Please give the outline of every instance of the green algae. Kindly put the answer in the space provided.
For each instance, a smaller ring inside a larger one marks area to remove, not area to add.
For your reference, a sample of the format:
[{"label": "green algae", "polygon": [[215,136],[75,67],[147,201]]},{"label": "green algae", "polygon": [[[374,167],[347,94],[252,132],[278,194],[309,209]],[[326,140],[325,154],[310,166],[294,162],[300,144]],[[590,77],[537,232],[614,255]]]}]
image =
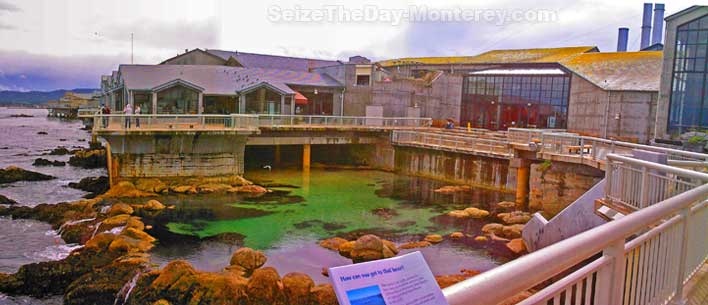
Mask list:
[{"label": "green algae", "polygon": [[[290,203],[281,196],[271,196],[266,200],[243,199],[225,204],[238,209],[260,211],[264,213],[252,213],[259,216],[235,217],[231,219],[194,219],[187,222],[172,222],[167,224],[167,228],[174,233],[196,236],[202,238],[228,232],[235,232],[246,236],[244,245],[257,249],[265,249],[276,247],[280,244],[307,236],[319,239],[358,230],[391,231],[402,234],[427,234],[432,233],[445,234],[451,231],[434,223],[431,219],[441,214],[440,207],[433,205],[412,204],[408,201],[387,196],[376,195],[383,185],[398,177],[391,173],[375,171],[337,171],[313,170],[308,173],[297,171],[281,171],[249,173],[249,178],[255,181],[270,181],[280,184],[294,185],[298,187],[273,187],[291,198],[302,198],[301,202]],[[386,218],[373,214],[372,209],[385,208],[395,210],[396,214]]]}]

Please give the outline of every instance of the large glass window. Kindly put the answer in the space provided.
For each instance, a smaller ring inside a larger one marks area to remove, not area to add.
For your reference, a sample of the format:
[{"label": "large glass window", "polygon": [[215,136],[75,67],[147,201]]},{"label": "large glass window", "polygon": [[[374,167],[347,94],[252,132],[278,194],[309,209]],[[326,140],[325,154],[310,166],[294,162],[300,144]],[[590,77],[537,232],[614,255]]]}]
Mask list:
[{"label": "large glass window", "polygon": [[134,106],[133,109],[136,110],[138,105],[140,108],[140,114],[152,114],[152,94],[149,92],[133,92],[133,102]]},{"label": "large glass window", "polygon": [[198,110],[198,92],[192,89],[179,85],[177,85],[163,90],[157,93],[157,110],[158,114],[197,114]]},{"label": "large glass window", "polygon": [[266,88],[261,88],[246,94],[245,98],[246,102],[245,113],[254,114],[281,114],[280,104],[281,102],[281,95]]},{"label": "large glass window", "polygon": [[465,78],[462,105],[461,121],[464,126],[469,122],[474,128],[505,129],[512,127],[549,128],[566,128],[570,81],[568,75],[527,75],[505,76],[469,76]]},{"label": "large glass window", "polygon": [[702,17],[677,27],[674,62],[672,74],[672,89],[670,97],[670,104],[668,130],[670,134],[678,134],[696,129],[708,129],[708,81],[707,77],[708,65],[708,15]]}]

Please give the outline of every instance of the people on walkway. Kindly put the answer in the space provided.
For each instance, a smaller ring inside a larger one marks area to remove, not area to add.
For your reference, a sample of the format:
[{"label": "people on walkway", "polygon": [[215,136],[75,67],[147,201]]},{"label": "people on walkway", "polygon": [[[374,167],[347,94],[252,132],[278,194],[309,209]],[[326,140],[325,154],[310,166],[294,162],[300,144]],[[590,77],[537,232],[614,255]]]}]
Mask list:
[{"label": "people on walkway", "polygon": [[102,116],[103,114],[102,120],[103,128],[107,128],[109,121],[109,117],[105,116],[108,115],[110,115],[111,111],[109,106],[107,105],[103,106],[102,105],[101,112]]},{"label": "people on walkway", "polygon": [[140,105],[136,105],[135,110],[134,108],[134,113],[136,116],[135,121],[136,119],[136,128],[140,128],[140,119],[139,115],[141,114],[141,109]]},{"label": "people on walkway", "polygon": [[125,128],[127,129],[131,128],[131,119],[130,117],[133,113],[132,105],[129,103],[127,103],[124,108],[123,112],[125,116]]},{"label": "people on walkway", "polygon": [[445,129],[454,129],[454,120],[450,118],[448,120],[447,118],[447,123],[445,125]]}]

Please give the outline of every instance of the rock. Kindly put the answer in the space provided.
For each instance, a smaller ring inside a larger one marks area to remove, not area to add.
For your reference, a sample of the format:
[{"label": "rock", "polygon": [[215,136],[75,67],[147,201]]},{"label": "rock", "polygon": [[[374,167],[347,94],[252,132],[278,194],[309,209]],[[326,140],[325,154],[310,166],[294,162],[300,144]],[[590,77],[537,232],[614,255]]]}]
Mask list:
[{"label": "rock", "polygon": [[506,238],[512,239],[519,238],[520,238],[524,227],[524,225],[520,224],[514,224],[516,225],[504,226],[500,235]]},{"label": "rock", "polygon": [[293,272],[285,275],[282,279],[283,292],[288,305],[310,305],[310,291],[314,286],[314,282],[308,275],[301,273]]},{"label": "rock", "polygon": [[347,240],[339,237],[335,237],[331,238],[320,241],[319,245],[324,248],[336,251],[338,251],[340,246],[344,243],[348,242]]},{"label": "rock", "polygon": [[159,299],[161,300],[156,301],[153,303],[151,304],[154,305],[170,305],[172,304],[168,301],[164,299]]},{"label": "rock", "polygon": [[232,256],[230,261],[230,265],[234,266],[238,266],[243,268],[245,276],[249,276],[257,269],[264,265],[267,260],[267,258],[261,251],[257,251],[247,247],[244,247],[237,250]]},{"label": "rock", "polygon": [[123,203],[116,203],[108,210],[107,215],[112,216],[120,215],[121,214],[129,214],[127,215],[133,214],[134,210],[130,205]]},{"label": "rock", "polygon": [[459,239],[464,237],[464,234],[461,232],[454,232],[450,234],[449,237],[453,239]]},{"label": "rock", "polygon": [[196,188],[194,186],[188,185],[180,185],[176,186],[170,187],[170,191],[175,193],[186,194],[196,194],[197,192]]},{"label": "rock", "polygon": [[523,239],[519,238],[515,238],[505,244],[506,247],[514,253],[518,255],[526,252],[528,250],[527,249],[523,240]]},{"label": "rock", "polygon": [[[116,260],[106,266],[83,275],[74,281],[67,287],[63,305],[103,304],[108,300],[115,299],[118,294],[125,288],[124,284],[130,282],[143,269],[148,265],[149,259],[147,256],[135,256]],[[124,290],[122,296],[126,293]]]},{"label": "rock", "polygon": [[85,191],[91,193],[92,197],[102,194],[108,191],[109,187],[109,181],[108,177],[104,176],[98,177],[87,177],[82,179],[78,182],[72,182],[68,184],[69,187]]},{"label": "rock", "polygon": [[139,217],[130,217],[125,224],[125,227],[128,228],[132,228],[140,231],[144,231],[146,227]]},{"label": "rock", "polygon": [[57,167],[66,165],[66,162],[55,160],[54,161],[42,158],[38,158],[36,159],[35,159],[32,165],[35,166],[57,166]]},{"label": "rock", "polygon": [[347,258],[351,258],[351,253],[354,248],[356,241],[350,241],[343,243],[340,245],[338,250],[340,255],[345,257]]},{"label": "rock", "polygon": [[25,170],[21,168],[13,166],[7,166],[9,167],[0,170],[0,184],[6,183],[10,183],[20,181],[39,181],[50,180],[55,179],[55,177],[36,172]]},{"label": "rock", "polygon": [[153,247],[153,244],[156,239],[143,231],[138,230],[134,228],[127,228],[111,242],[109,246],[109,250],[113,251],[136,252],[145,252],[149,250]]},{"label": "rock", "polygon": [[504,226],[504,225],[496,223],[491,223],[484,225],[481,229],[483,233],[490,234],[494,234],[498,235],[502,233]]},{"label": "rock", "polygon": [[398,247],[401,249],[405,249],[422,248],[432,246],[432,243],[431,243],[427,241],[416,241],[414,242],[410,242],[403,244]]},{"label": "rock", "polygon": [[441,289],[451,286],[457,283],[482,273],[478,271],[466,269],[462,269],[460,274],[445,275],[435,276],[435,279]]},{"label": "rock", "polygon": [[496,216],[501,219],[504,223],[509,224],[524,224],[528,222],[531,218],[531,214],[527,212],[519,211],[512,211],[514,212],[506,213],[501,213]]},{"label": "rock", "polygon": [[159,179],[150,178],[152,179],[138,179],[135,183],[135,187],[139,190],[147,192],[158,193],[162,193],[168,191],[169,188],[167,184],[166,184]]},{"label": "rock", "polygon": [[473,207],[468,208],[464,209],[464,211],[469,217],[477,219],[486,217],[490,214],[488,211],[481,209]]},{"label": "rock", "polygon": [[72,157],[71,156],[68,162],[70,165],[87,169],[96,168],[106,168],[107,164],[106,151],[105,149],[89,149],[87,150],[82,150],[76,151]]},{"label": "rock", "polygon": [[372,210],[371,209],[372,215],[373,214],[387,220],[399,215],[400,214],[396,211],[392,209],[388,208],[376,208]]},{"label": "rock", "polygon": [[258,305],[285,304],[283,290],[279,275],[275,269],[271,267],[265,267],[267,268],[258,269],[254,271],[248,282],[247,293],[251,305]]},{"label": "rock", "polygon": [[0,204],[9,205],[13,205],[17,203],[17,202],[4,196],[5,195],[0,195]]},{"label": "rock", "polygon": [[127,214],[120,214],[122,215],[118,215],[110,217],[106,219],[105,219],[101,222],[103,226],[110,227],[110,228],[114,227],[123,226],[127,225],[128,221],[130,220],[131,216]]},{"label": "rock", "polygon": [[489,240],[488,237],[480,235],[481,236],[476,236],[474,239],[475,241],[480,242],[485,242]]},{"label": "rock", "polygon": [[351,258],[355,264],[356,263],[376,260],[384,258],[383,250],[384,246],[382,241],[379,237],[375,235],[367,234],[357,239],[351,252]]},{"label": "rock", "polygon": [[71,150],[70,152],[66,147],[60,146],[54,149],[49,152],[49,155],[66,155],[71,154]]},{"label": "rock", "polygon": [[115,184],[105,193],[100,197],[105,198],[131,198],[154,197],[158,195],[155,193],[138,190],[133,183],[129,181],[120,181]]},{"label": "rock", "polygon": [[162,203],[158,201],[153,199],[154,200],[149,200],[146,204],[142,206],[142,209],[149,211],[159,211],[164,209],[165,207]]},{"label": "rock", "polygon": [[466,185],[462,185],[460,186],[444,186],[435,190],[434,191],[434,192],[439,193],[453,193],[457,192],[470,191],[471,187]]},{"label": "rock", "polygon": [[231,188],[227,191],[229,192],[234,193],[242,193],[261,194],[266,193],[269,191],[267,189],[261,186],[256,185],[252,184],[253,185],[245,185],[238,187]]},{"label": "rock", "polygon": [[469,214],[466,212],[462,210],[454,210],[449,212],[448,211],[447,215],[456,218],[465,218],[469,217]]},{"label": "rock", "polygon": [[39,135],[48,135],[48,133],[44,131],[40,131],[36,133]]},{"label": "rock", "polygon": [[497,206],[501,207],[500,208],[508,209],[515,208],[517,203],[508,201],[503,201],[498,203],[497,202]]},{"label": "rock", "polygon": [[395,256],[399,253],[399,249],[397,247],[393,242],[383,239],[382,240],[384,246],[383,253],[383,254],[386,258]]},{"label": "rock", "polygon": [[426,236],[425,235],[424,241],[426,241],[435,244],[435,243],[439,243],[443,241],[443,237],[441,235],[435,234],[431,234]]},{"label": "rock", "polygon": [[330,284],[322,284],[314,287],[311,291],[311,304],[324,305],[337,305],[339,304],[336,297],[334,290]]},{"label": "rock", "polygon": [[231,189],[233,187],[227,184],[212,183],[210,184],[203,184],[198,186],[197,188],[197,192],[200,193],[213,193],[226,192],[226,191]]}]

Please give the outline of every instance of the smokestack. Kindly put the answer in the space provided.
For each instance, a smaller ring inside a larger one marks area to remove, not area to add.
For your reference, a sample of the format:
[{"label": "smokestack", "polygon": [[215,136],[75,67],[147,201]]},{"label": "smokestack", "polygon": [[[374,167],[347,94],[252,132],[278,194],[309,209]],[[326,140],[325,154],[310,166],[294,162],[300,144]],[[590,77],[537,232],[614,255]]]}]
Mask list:
[{"label": "smokestack", "polygon": [[654,13],[652,31],[652,44],[662,43],[663,39],[663,28],[664,8],[664,4],[658,3],[654,5]]},{"label": "smokestack", "polygon": [[650,42],[651,34],[652,10],[652,3],[644,3],[642,23],[641,30],[641,39],[640,50],[645,48],[649,46]]},{"label": "smokestack", "polygon": [[627,50],[627,46],[629,29],[625,27],[621,27],[623,28],[619,28],[618,32],[617,51],[618,52],[626,52]]}]

